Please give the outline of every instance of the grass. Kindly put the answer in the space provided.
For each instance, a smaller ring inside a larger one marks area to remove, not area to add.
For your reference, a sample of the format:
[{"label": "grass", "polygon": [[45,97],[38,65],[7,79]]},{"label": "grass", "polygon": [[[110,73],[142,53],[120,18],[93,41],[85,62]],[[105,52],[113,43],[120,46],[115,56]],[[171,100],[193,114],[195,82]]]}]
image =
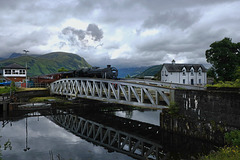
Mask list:
[{"label": "grass", "polygon": [[2,87],[1,85],[0,90],[0,94],[9,93],[10,93],[10,87]]},{"label": "grass", "polygon": [[[41,90],[47,90],[47,88],[16,88],[16,91],[26,91]],[[0,89],[0,94],[9,93],[10,93],[10,87],[6,86],[1,86]]]},{"label": "grass", "polygon": [[32,103],[41,102],[48,102],[50,100],[54,100],[56,102],[62,102],[63,100],[59,98],[55,97],[36,97],[32,98],[28,101]]}]

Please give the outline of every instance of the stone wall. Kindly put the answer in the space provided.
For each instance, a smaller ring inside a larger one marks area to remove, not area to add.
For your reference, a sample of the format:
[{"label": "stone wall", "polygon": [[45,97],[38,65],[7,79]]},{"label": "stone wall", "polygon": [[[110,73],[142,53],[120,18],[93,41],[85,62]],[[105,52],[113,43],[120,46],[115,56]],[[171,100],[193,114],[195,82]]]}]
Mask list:
[{"label": "stone wall", "polygon": [[240,128],[240,92],[238,91],[214,91],[206,90],[202,91],[196,90],[184,90],[178,89],[176,90],[175,91],[175,101],[178,105],[180,108],[180,114],[182,114],[189,117],[196,118],[200,120],[215,121],[213,122],[225,124],[232,127]]}]

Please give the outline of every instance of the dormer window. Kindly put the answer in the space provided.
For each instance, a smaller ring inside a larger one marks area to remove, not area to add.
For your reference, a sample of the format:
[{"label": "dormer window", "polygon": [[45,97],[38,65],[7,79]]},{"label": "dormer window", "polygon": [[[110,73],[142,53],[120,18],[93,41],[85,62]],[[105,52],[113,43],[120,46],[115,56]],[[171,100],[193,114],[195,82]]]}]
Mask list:
[{"label": "dormer window", "polygon": [[191,76],[194,76],[194,71],[193,67],[191,67],[190,72],[191,72]]},{"label": "dormer window", "polygon": [[203,75],[202,74],[202,69],[200,68],[199,67],[198,72],[199,76]]},{"label": "dormer window", "polygon": [[186,69],[185,66],[182,70],[183,76],[186,76]]}]

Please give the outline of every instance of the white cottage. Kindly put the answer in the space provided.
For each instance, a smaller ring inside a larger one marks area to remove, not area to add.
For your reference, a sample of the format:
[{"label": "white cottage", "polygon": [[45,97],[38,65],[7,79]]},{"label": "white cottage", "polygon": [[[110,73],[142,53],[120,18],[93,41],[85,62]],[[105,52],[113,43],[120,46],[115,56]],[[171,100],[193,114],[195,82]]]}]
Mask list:
[{"label": "white cottage", "polygon": [[163,82],[178,83],[182,84],[201,85],[206,85],[207,83],[207,69],[201,64],[176,64],[174,60],[173,59],[172,63],[164,63],[161,72],[161,81]]}]

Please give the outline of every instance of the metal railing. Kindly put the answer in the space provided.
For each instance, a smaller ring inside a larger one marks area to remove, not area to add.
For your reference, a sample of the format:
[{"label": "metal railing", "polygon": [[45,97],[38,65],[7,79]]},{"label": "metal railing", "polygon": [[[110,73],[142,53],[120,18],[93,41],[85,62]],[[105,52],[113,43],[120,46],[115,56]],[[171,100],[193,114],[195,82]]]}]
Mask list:
[{"label": "metal railing", "polygon": [[[169,105],[172,99],[172,95],[174,95],[174,89],[171,89],[158,86],[153,86],[145,84],[138,84],[113,80],[94,79],[82,78],[71,78],[67,79],[61,79],[54,82],[50,84],[50,93],[53,94],[63,95],[71,97],[71,98],[76,97],[92,99],[96,100],[105,101],[122,104],[137,106],[151,107],[160,108],[166,108],[163,106]],[[165,101],[165,104],[161,103]]]}]

